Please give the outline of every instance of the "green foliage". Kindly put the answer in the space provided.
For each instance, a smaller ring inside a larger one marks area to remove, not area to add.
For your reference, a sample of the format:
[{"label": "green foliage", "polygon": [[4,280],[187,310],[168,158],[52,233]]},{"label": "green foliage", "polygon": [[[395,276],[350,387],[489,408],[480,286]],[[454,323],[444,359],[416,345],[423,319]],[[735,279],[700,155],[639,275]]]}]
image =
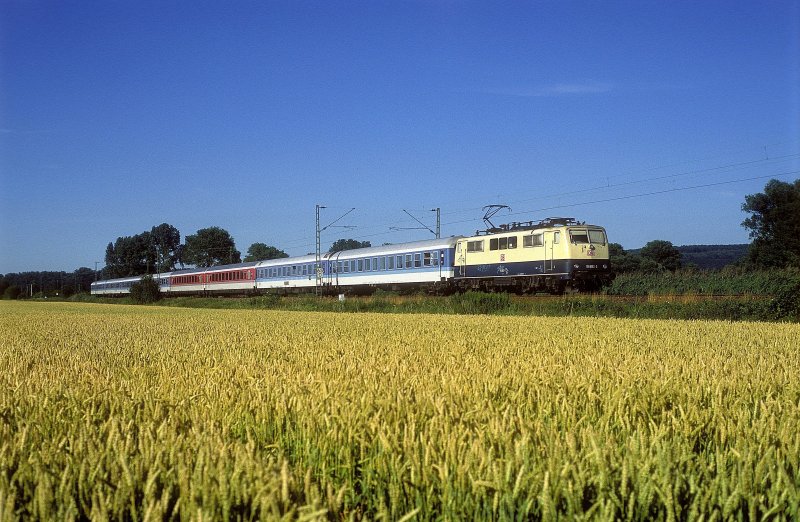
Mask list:
[{"label": "green foliage", "polygon": [[13,300],[18,299],[22,292],[21,288],[17,286],[12,285],[7,287],[6,288],[3,293],[3,299]]},{"label": "green foliage", "polygon": [[157,256],[155,269],[160,272],[166,272],[174,270],[175,266],[178,261],[182,251],[181,247],[179,230],[175,227],[166,223],[161,224],[153,227],[150,232],[150,237]]},{"label": "green foliage", "polygon": [[640,270],[641,264],[641,257],[638,256],[625,251],[621,245],[617,243],[609,243],[609,259],[612,270],[615,274],[621,274]]},{"label": "green foliage", "polygon": [[509,294],[505,293],[488,293],[469,291],[462,294],[456,294],[449,297],[449,303],[455,313],[462,314],[493,314],[511,311],[512,304]]},{"label": "green foliage", "polygon": [[800,321],[800,278],[796,279],[793,285],[790,283],[776,293],[770,304],[770,311],[773,315],[775,319],[790,319],[796,321]]},{"label": "green foliage", "polygon": [[140,281],[133,284],[130,289],[130,294],[133,301],[138,304],[147,304],[156,302],[161,299],[161,292],[158,284],[152,276],[148,275],[143,277]]},{"label": "green foliage", "polygon": [[156,253],[152,246],[150,232],[144,232],[133,236],[118,237],[116,242],[107,244],[105,260],[105,277],[109,278],[135,276],[145,273],[155,265]]},{"label": "green foliage", "polygon": [[741,295],[745,294],[765,296],[776,296],[800,283],[800,269],[749,271],[732,267],[721,271],[693,271],[685,270],[674,272],[642,273],[638,272],[618,275],[607,289],[610,295],[684,295],[688,294],[705,295]]},{"label": "green foliage", "polygon": [[247,254],[243,261],[248,262],[275,259],[290,257],[287,253],[273,246],[269,246],[264,243],[257,242],[252,244],[248,249]]},{"label": "green foliage", "polygon": [[742,211],[753,214],[742,222],[742,226],[750,230],[750,236],[753,240],[748,257],[748,262],[754,267],[767,268],[800,267],[800,178],[793,183],[788,183],[773,179],[766,184],[764,192],[746,196]]},{"label": "green foliage", "polygon": [[182,256],[184,263],[201,267],[208,267],[223,264],[241,263],[241,254],[235,247],[234,241],[229,232],[219,227],[210,227],[198,230],[196,234],[187,236]]},{"label": "green foliage", "polygon": [[[640,250],[639,255],[645,260],[650,260],[660,266],[667,270],[674,271],[681,267],[681,253],[671,242],[663,240],[654,240],[649,242]],[[643,266],[642,269],[646,271],[652,271]]]},{"label": "green foliage", "polygon": [[148,230],[133,236],[118,237],[114,243],[110,243],[106,246],[104,277],[109,278],[134,276],[153,271],[171,271],[179,260],[181,250],[180,239],[180,233],[176,227],[163,223]]},{"label": "green foliage", "polygon": [[332,253],[333,252],[357,249],[371,247],[370,241],[365,241],[361,242],[354,239],[339,239],[334,242],[331,246],[328,252]]}]

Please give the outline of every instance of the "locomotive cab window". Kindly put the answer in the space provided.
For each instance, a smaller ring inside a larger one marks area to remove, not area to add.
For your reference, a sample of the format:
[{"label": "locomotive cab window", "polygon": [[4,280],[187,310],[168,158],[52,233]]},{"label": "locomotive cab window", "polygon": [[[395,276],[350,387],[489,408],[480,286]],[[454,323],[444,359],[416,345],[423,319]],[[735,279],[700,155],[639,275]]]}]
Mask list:
[{"label": "locomotive cab window", "polygon": [[554,232],[553,237],[553,242],[554,244],[558,244],[560,241],[560,231],[556,231],[558,232]]},{"label": "locomotive cab window", "polygon": [[569,231],[570,239],[571,243],[576,244],[589,244],[589,235],[585,229],[581,230],[577,230],[571,229]]},{"label": "locomotive cab window", "polygon": [[517,236],[511,236],[507,238],[508,242],[508,249],[513,249],[517,248]]},{"label": "locomotive cab window", "polygon": [[603,230],[593,229],[589,229],[589,239],[592,244],[597,244],[606,245],[606,239],[605,234]]}]

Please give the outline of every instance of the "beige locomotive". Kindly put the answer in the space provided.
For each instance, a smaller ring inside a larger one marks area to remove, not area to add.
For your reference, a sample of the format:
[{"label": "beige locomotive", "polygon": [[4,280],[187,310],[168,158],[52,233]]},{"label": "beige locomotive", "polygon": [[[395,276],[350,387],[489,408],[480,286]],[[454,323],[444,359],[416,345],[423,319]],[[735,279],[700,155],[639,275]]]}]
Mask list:
[{"label": "beige locomotive", "polygon": [[609,249],[605,228],[576,221],[571,218],[551,218],[537,223],[512,223],[475,236],[462,238],[457,241],[455,251],[454,279],[460,287],[467,289],[488,290],[507,290],[523,293],[542,291],[557,293],[568,291],[583,291],[597,289],[610,279]]}]

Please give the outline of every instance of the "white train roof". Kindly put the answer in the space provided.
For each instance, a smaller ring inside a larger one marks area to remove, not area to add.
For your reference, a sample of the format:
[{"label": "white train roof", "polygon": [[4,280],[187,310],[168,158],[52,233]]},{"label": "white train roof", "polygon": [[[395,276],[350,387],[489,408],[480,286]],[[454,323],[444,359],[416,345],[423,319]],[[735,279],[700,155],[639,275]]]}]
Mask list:
[{"label": "white train roof", "polygon": [[456,243],[462,236],[453,236],[453,237],[387,245],[349,250],[339,252],[331,254],[330,257],[334,259],[348,259],[352,258],[376,256],[408,253],[418,251],[445,249],[454,248]]}]

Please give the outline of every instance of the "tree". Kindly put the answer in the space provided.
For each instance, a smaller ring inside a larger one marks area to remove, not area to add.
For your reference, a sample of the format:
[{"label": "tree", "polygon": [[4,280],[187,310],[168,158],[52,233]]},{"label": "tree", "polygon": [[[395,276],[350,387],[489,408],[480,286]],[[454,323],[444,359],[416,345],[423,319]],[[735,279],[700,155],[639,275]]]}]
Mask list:
[{"label": "tree", "polygon": [[235,247],[235,243],[229,232],[219,227],[210,227],[198,230],[196,234],[187,236],[182,255],[182,262],[200,267],[208,267],[221,264],[241,263],[241,254]]},{"label": "tree", "polygon": [[609,257],[610,265],[615,274],[619,274],[636,271],[640,268],[642,260],[640,256],[632,254],[624,250],[621,244],[617,243],[609,243]]},{"label": "tree", "polygon": [[21,288],[17,286],[10,286],[4,290],[3,297],[5,299],[14,300],[18,299],[22,292]]},{"label": "tree", "polygon": [[257,242],[252,244],[248,249],[246,257],[244,259],[245,262],[258,261],[290,257],[287,253],[273,246],[269,246],[264,243]]},{"label": "tree", "polygon": [[114,243],[109,243],[106,248],[105,262],[106,266],[104,276],[109,278],[133,276],[160,270],[165,271],[173,270],[176,262],[180,261],[180,233],[177,228],[166,223],[152,227],[150,231],[146,231],[136,235],[118,237]]},{"label": "tree", "polygon": [[648,259],[660,265],[667,270],[674,271],[681,267],[681,262],[682,254],[671,242],[663,240],[654,240],[647,243],[640,251],[640,256],[644,259]]},{"label": "tree", "polygon": [[145,232],[139,235],[118,237],[114,243],[109,243],[106,249],[106,256],[105,261],[107,274],[109,278],[133,276],[142,274],[148,271],[148,268],[156,258],[150,247],[150,232]]},{"label": "tree", "polygon": [[179,262],[180,250],[180,233],[178,229],[173,226],[166,223],[161,224],[153,227],[150,232],[150,237],[157,257],[156,261],[157,265],[155,270],[166,272],[174,270],[176,262]]},{"label": "tree", "polygon": [[748,263],[752,266],[760,268],[779,268],[791,266],[800,267],[800,179],[790,183],[773,179],[766,184],[764,192],[745,196],[745,202],[742,206],[742,210],[752,215],[742,222],[742,226],[749,230],[750,237],[753,241],[748,252]]},{"label": "tree", "polygon": [[340,251],[357,249],[362,248],[371,247],[371,243],[368,241],[361,242],[353,239],[339,239],[333,243],[328,252],[330,253]]}]

